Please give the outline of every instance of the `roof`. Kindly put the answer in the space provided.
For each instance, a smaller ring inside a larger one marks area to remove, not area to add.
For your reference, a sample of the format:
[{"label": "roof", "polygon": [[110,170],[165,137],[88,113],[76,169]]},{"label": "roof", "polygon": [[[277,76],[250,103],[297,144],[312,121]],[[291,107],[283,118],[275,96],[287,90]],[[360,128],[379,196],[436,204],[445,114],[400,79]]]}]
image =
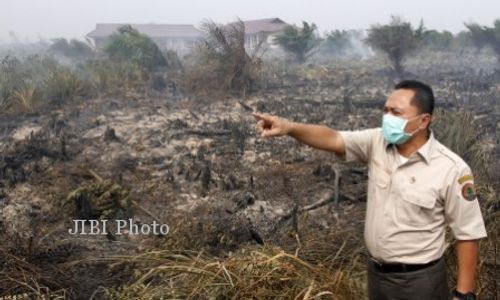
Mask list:
[{"label": "roof", "polygon": [[126,25],[130,25],[141,33],[145,34],[153,38],[166,37],[198,37],[202,35],[201,31],[197,29],[192,25],[186,24],[156,24],[152,23],[148,24],[108,23],[96,23],[96,29],[86,35],[91,38],[100,37],[107,37],[111,35],[116,32],[121,26]]},{"label": "roof", "polygon": [[245,34],[253,34],[267,32],[277,32],[283,30],[291,25],[285,22],[278,18],[270,18],[266,19],[263,19],[243,21],[245,28]]}]

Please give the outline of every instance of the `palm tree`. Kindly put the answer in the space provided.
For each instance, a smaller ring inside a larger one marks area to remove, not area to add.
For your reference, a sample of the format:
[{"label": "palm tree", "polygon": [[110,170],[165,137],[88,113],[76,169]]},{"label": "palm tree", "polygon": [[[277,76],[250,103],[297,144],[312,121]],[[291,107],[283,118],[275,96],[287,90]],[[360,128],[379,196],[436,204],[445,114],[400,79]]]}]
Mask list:
[{"label": "palm tree", "polygon": [[131,61],[148,71],[151,71],[159,67],[166,66],[167,62],[161,51],[151,38],[145,35],[140,33],[129,25],[124,25],[118,29],[118,32],[112,35],[110,39],[104,47],[105,53],[109,56],[111,60],[120,61]]},{"label": "palm tree", "polygon": [[71,59],[78,61],[83,61],[93,57],[95,54],[90,45],[84,42],[74,39],[69,41],[63,38],[54,39],[52,43],[49,48],[49,52],[62,55]]},{"label": "palm tree", "polygon": [[401,75],[404,71],[403,60],[411,53],[418,49],[424,36],[425,32],[422,21],[418,29],[414,29],[411,24],[411,23],[403,21],[400,17],[392,16],[391,23],[384,25],[373,25],[369,31],[368,37],[365,40],[370,46],[385,53],[388,57],[396,74]]},{"label": "palm tree", "polygon": [[201,28],[205,35],[199,42],[194,53],[194,67],[188,72],[187,89],[200,93],[213,94],[217,92],[239,94],[245,94],[251,90],[255,84],[261,65],[261,60],[257,55],[258,49],[255,49],[253,54],[249,55],[245,48],[245,24],[240,20],[227,25],[217,24],[212,21],[207,21],[201,24]]},{"label": "palm tree", "polygon": [[320,44],[321,40],[316,33],[317,27],[314,23],[310,24],[304,21],[303,22],[303,27],[299,28],[292,26],[285,28],[283,32],[275,37],[275,43],[281,46],[284,50],[292,55],[297,62],[302,63],[306,61],[314,52]]},{"label": "palm tree", "polygon": [[470,23],[465,25],[469,31],[469,36],[475,46],[479,50],[485,47],[491,47],[497,55],[497,59],[500,65],[500,19],[496,19],[493,27],[482,26],[476,23]]}]

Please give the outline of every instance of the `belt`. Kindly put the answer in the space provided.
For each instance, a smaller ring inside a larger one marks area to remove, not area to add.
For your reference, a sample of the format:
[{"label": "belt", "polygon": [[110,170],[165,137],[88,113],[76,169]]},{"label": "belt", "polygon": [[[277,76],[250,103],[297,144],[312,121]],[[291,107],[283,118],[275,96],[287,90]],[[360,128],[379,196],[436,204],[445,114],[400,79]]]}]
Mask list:
[{"label": "belt", "polygon": [[384,273],[393,272],[408,272],[415,271],[429,267],[438,263],[442,258],[423,264],[413,264],[391,263],[382,263],[378,261],[371,257],[370,258],[370,259],[373,264],[373,265],[377,271]]}]

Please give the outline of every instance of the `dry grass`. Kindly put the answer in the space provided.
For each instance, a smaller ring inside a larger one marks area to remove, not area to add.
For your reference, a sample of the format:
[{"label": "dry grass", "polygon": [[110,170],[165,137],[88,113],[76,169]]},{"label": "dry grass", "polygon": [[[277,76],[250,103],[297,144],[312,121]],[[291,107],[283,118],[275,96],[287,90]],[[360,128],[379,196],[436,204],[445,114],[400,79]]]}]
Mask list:
[{"label": "dry grass", "polygon": [[[26,293],[30,299],[71,299],[79,282],[73,277],[77,266],[85,266],[100,265],[119,282],[121,286],[116,286],[104,284],[93,293],[95,299],[284,299],[364,299],[364,267],[360,264],[361,236],[357,230],[331,229],[319,231],[307,223],[309,218],[301,217],[298,223],[300,234],[285,232],[285,236],[275,240],[272,244],[261,246],[243,244],[240,249],[233,251],[211,251],[203,244],[214,237],[228,239],[218,232],[215,223],[200,228],[198,223],[184,224],[182,219],[171,228],[180,228],[180,230],[171,232],[160,246],[136,255],[123,255],[104,258],[85,258],[81,260],[67,261],[63,264],[56,265],[44,264],[32,254],[26,253],[17,256],[4,249],[1,256],[5,258],[1,265],[8,266],[0,272],[0,296]],[[221,245],[211,245],[224,248],[225,241],[220,241]],[[277,246],[276,243],[286,244],[286,247]]]},{"label": "dry grass", "polygon": [[88,63],[86,66],[87,70],[90,75],[92,85],[97,91],[106,95],[118,95],[140,90],[148,79],[148,72],[146,72],[137,65],[129,62],[113,62],[106,60],[97,60]]},{"label": "dry grass", "polygon": [[33,112],[35,105],[35,103],[38,97],[38,90],[36,87],[32,86],[28,86],[24,88],[16,91],[15,91],[13,96],[21,106],[24,110],[26,110],[30,112]]},{"label": "dry grass", "polygon": [[150,252],[134,257],[117,257],[117,264],[133,264],[137,273],[135,281],[118,289],[112,290],[106,290],[105,294],[114,299],[156,299],[162,297],[169,297],[181,299],[359,299],[359,287],[356,281],[351,280],[346,272],[340,269],[334,272],[322,265],[311,264],[277,247],[267,246],[262,248],[254,248],[244,249],[233,255],[223,258],[205,256],[203,253],[184,251],[158,251]]},{"label": "dry grass", "polygon": [[26,259],[26,255],[15,255],[12,251],[1,246],[0,249],[0,297],[5,297],[0,299],[67,299],[68,294],[65,288],[70,285],[67,278],[62,271],[55,267],[43,268]]},{"label": "dry grass", "polygon": [[263,246],[245,243],[241,243],[237,249],[231,251],[234,237],[220,229],[224,225],[207,221],[185,223],[183,218],[171,226],[172,230],[163,244],[156,248],[135,256],[116,256],[106,259],[110,265],[110,271],[119,270],[133,270],[134,275],[132,280],[117,288],[102,289],[99,294],[106,298],[117,299],[159,299],[163,298],[184,299],[364,299],[366,277],[361,227],[350,226],[322,229],[315,227],[313,219],[304,214],[297,221],[297,226],[287,226]]}]

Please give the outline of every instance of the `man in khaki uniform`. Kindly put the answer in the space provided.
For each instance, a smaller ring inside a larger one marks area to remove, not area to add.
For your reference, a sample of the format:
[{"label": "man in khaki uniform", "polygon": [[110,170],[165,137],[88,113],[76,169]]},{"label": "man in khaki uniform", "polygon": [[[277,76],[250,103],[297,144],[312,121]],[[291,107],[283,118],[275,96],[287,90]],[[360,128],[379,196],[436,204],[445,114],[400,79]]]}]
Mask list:
[{"label": "man in khaki uniform", "polygon": [[487,235],[475,191],[473,175],[468,165],[457,155],[436,140],[429,126],[434,108],[434,96],[431,87],[417,81],[403,81],[395,86],[395,90],[388,98],[384,107],[384,116],[381,127],[356,131],[337,131],[325,126],[293,122],[280,117],[254,113],[262,137],[289,135],[302,142],[315,148],[334,152],[345,160],[368,164],[369,174],[366,218],[364,230],[364,239],[370,258],[368,265],[368,290],[370,299],[450,299],[446,278],[446,268],[442,257],[445,250],[445,230],[447,225],[457,241],[458,271],[457,285],[453,299],[475,299],[474,286],[478,249],[477,240]]}]

